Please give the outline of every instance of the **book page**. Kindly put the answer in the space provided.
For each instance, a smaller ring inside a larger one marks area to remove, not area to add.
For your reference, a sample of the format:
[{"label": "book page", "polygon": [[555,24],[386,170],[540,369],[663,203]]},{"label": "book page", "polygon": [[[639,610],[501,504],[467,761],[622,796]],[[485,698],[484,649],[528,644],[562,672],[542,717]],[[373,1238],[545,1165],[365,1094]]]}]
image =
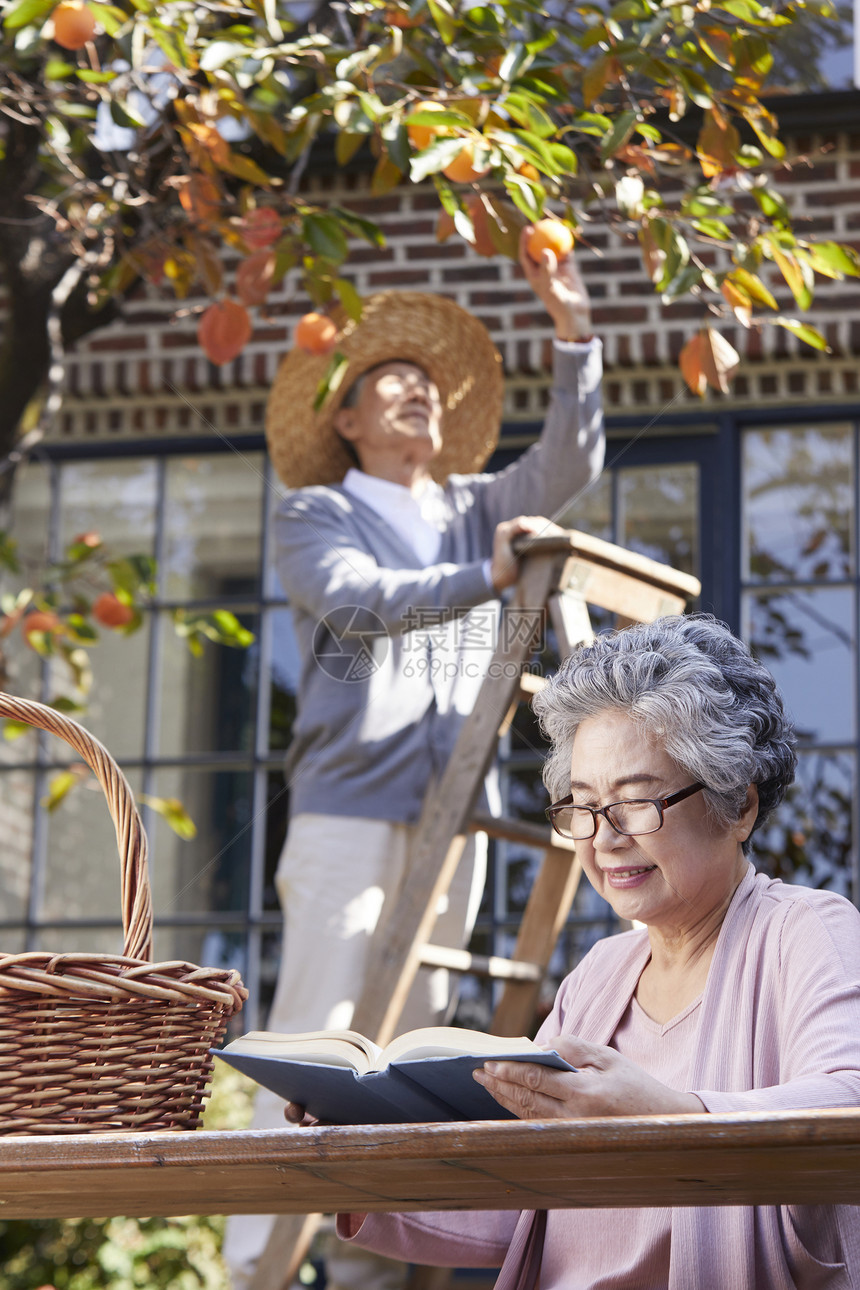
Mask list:
[{"label": "book page", "polygon": [[287,1034],[264,1031],[252,1031],[227,1045],[224,1051],[232,1054],[268,1057],[284,1057],[292,1061],[318,1063],[351,1068],[362,1074],[373,1068],[381,1052],[380,1047],[357,1032],[345,1030],[341,1031],[321,1031]]},{"label": "book page", "polygon": [[532,1039],[525,1037],[502,1037],[457,1027],[429,1027],[413,1030],[392,1040],[381,1052],[377,1065],[398,1060],[417,1060],[430,1057],[464,1055],[490,1056],[501,1053],[528,1053],[539,1050]]}]

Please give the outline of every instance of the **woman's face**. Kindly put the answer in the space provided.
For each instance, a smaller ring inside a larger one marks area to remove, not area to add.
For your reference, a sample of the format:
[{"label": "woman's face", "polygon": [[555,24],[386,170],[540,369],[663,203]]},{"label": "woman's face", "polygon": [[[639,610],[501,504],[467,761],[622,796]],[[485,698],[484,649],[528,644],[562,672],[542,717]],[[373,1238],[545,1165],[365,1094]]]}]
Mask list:
[{"label": "woman's face", "polygon": [[[737,824],[721,829],[709,820],[703,795],[698,793],[666,809],[661,830],[638,838],[618,834],[604,817],[598,816],[596,836],[576,844],[577,855],[593,887],[606,899],[621,919],[638,920],[669,935],[693,931],[726,905],[747,867],[740,845],[751,830],[755,817],[754,801]],[[630,798],[664,798],[694,783],[694,777],[678,768],[662,747],[648,739],[625,711],[610,710],[582,722],[575,737],[571,762],[571,792],[575,803],[595,807]]]}]

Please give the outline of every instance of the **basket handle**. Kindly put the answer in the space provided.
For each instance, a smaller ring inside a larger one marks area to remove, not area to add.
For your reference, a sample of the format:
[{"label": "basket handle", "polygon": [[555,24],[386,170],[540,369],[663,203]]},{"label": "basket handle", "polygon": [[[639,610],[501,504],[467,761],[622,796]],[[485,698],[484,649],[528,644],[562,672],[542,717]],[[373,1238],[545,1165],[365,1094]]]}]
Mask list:
[{"label": "basket handle", "polygon": [[0,692],[0,716],[24,723],[57,735],[74,748],[91,768],[103,790],[115,828],[121,867],[121,899],[125,957],[152,962],[152,905],[148,866],[148,848],[146,835],[128,782],[107,749],[79,724],[48,706]]}]

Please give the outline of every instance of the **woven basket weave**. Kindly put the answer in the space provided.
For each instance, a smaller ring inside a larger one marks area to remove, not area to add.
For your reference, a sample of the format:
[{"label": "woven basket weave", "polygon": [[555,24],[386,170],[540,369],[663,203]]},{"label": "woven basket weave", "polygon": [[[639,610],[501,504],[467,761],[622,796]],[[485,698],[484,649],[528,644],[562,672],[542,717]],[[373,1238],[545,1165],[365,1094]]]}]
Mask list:
[{"label": "woven basket weave", "polygon": [[40,704],[0,694],[0,715],[60,735],[89,764],[102,786],[115,827],[121,866],[121,904],[124,938],[123,955],[29,953],[0,955],[0,1134],[54,1134],[120,1130],[195,1129],[201,1113],[213,1064],[210,1048],[219,1044],[229,1018],[240,1009],[247,994],[236,971],[199,967],[183,962],[151,963],[152,912],[145,833],[128,783],[106,749],[75,722]]}]

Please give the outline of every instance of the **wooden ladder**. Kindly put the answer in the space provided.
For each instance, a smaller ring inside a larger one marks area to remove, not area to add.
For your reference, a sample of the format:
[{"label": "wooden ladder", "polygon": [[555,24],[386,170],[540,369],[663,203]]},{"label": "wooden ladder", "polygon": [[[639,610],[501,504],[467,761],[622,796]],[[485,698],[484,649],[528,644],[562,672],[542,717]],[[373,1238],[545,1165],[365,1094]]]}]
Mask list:
[{"label": "wooden ladder", "polygon": [[[502,613],[516,617],[516,630],[500,630],[500,643],[472,711],[467,717],[445,771],[426,798],[417,831],[411,867],[400,896],[367,967],[366,986],[356,1006],[352,1028],[384,1045],[395,1036],[397,1023],[418,970],[423,964],[486,975],[505,982],[490,1028],[497,1035],[521,1035],[530,1029],[542,981],[575,896],[581,871],[572,844],[538,824],[477,814],[474,808],[495,753],[499,734],[509,726],[518,703],[531,697],[543,680],[523,671],[540,641],[548,609],[562,658],[577,645],[593,640],[588,604],[616,613],[620,625],[680,612],[701,591],[698,580],[658,562],[573,530],[525,540],[521,545],[522,566],[512,602]],[[438,904],[451,884],[471,829],[541,849],[544,856],[522,917],[513,958],[472,955],[469,951],[431,945]],[[319,1215],[279,1217],[248,1290],[284,1290],[294,1280],[319,1220]],[[441,1271],[422,1269],[412,1279],[413,1290],[446,1284]]]}]

